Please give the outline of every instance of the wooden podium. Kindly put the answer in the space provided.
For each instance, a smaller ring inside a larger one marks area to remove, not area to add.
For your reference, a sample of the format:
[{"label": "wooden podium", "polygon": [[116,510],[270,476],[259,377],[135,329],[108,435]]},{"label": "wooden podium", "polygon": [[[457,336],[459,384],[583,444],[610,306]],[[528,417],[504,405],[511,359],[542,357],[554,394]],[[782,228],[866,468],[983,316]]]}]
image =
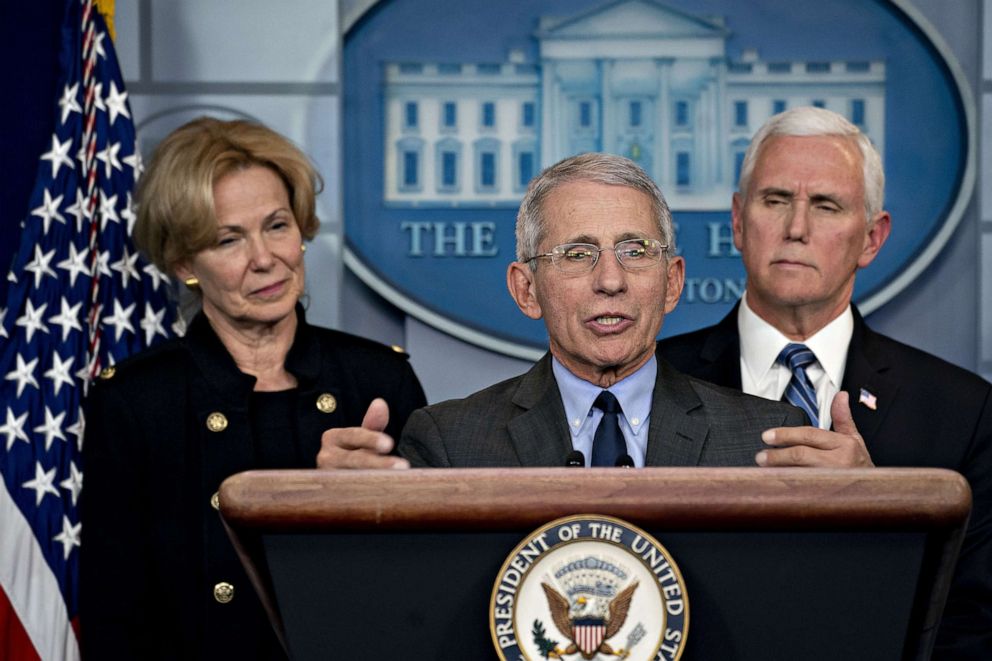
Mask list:
[{"label": "wooden podium", "polygon": [[852,659],[928,659],[971,505],[970,488],[959,474],[941,469],[846,469],[672,468],[616,469],[553,468],[547,469],[435,469],[400,471],[251,471],[230,477],[220,488],[221,513],[293,659],[498,659],[489,629],[490,594],[503,561],[531,531],[556,518],[578,513],[618,517],[652,534],[669,552],[682,571],[689,599],[691,623],[684,655],[685,660]]}]

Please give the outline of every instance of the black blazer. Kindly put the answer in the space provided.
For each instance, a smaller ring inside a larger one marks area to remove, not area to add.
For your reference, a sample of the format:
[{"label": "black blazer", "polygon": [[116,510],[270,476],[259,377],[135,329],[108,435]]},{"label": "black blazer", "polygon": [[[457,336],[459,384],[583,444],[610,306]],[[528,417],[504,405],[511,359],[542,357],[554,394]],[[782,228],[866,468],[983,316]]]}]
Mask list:
[{"label": "black blazer", "polygon": [[[466,467],[564,466],[572,444],[559,391],[548,353],[525,374],[484,389],[464,399],[442,402],[414,412],[403,431],[398,450],[415,466]],[[759,434],[769,427],[805,425],[805,414],[790,405],[769,401],[684,376],[660,358],[653,396],[645,462],[649,466],[754,466],[754,455],[764,447]]]},{"label": "black blazer", "polygon": [[[81,559],[81,639],[86,659],[189,659],[212,658],[253,659],[284,658],[258,600],[223,529],[218,513],[211,501],[224,477],[258,467],[250,427],[248,401],[255,379],[240,372],[202,314],[193,321],[185,337],[173,340],[116,365],[113,376],[96,382],[87,403],[84,453],[86,486],[81,500],[83,529],[87,531]],[[409,413],[427,402],[405,355],[363,338],[307,325],[298,307],[300,323],[285,365],[298,381],[295,426],[304,459],[300,467],[314,467],[322,432],[329,428],[359,426],[371,399],[381,395],[390,405],[389,433],[397,438]],[[214,586],[221,581],[234,585],[233,599],[224,605],[214,598]],[[208,418],[222,414],[227,426],[214,432],[208,426]]]},{"label": "black blazer", "polygon": [[[992,659],[992,386],[982,378],[934,356],[872,331],[854,307],[854,328],[841,389],[850,394],[853,418],[876,466],[942,467],[955,470],[967,477],[973,492],[973,510],[939,633],[934,659]],[[728,387],[741,388],[740,348],[736,307],[717,325],[661,341],[659,350],[675,367],[691,375]],[[877,398],[875,411],[858,401],[862,387]]]}]

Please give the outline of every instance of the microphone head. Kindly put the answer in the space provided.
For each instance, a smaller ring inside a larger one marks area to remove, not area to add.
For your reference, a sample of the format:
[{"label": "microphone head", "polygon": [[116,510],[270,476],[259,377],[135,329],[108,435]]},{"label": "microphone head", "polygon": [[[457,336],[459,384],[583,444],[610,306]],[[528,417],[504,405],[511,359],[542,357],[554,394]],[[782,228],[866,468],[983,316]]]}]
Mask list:
[{"label": "microphone head", "polygon": [[585,467],[585,459],[583,453],[577,450],[573,450],[567,456],[565,464],[566,467]]},{"label": "microphone head", "polygon": [[625,453],[617,457],[615,464],[616,467],[631,468],[635,467],[634,461],[630,455]]}]

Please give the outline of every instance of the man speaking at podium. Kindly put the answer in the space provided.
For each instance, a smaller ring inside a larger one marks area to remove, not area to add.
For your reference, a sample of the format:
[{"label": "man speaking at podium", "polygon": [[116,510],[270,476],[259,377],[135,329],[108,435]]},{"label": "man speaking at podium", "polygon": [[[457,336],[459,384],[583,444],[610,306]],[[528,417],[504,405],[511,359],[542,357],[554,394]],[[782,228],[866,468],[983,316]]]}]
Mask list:
[{"label": "man speaking at podium", "polygon": [[552,166],[531,182],[517,215],[517,260],[508,266],[507,283],[511,296],[525,316],[545,321],[551,350],[525,374],[490,387],[461,400],[451,400],[415,411],[404,430],[397,451],[414,466],[472,467],[593,465],[598,466],[754,466],[765,429],[806,424],[802,412],[783,403],[767,401],[687,377],[656,356],[656,341],[665,315],[676,307],[684,282],[684,260],[675,254],[671,214],[658,186],[634,162],[619,156],[595,153],[571,157]]}]

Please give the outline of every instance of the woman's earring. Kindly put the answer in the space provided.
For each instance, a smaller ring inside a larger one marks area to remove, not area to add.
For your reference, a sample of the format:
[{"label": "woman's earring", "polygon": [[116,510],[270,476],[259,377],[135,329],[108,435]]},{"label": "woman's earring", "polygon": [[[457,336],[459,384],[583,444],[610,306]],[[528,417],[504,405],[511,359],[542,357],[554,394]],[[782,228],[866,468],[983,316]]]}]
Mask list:
[{"label": "woman's earring", "polygon": [[306,244],[301,244],[301,252],[305,253],[307,249],[307,248]]},{"label": "woman's earring", "polygon": [[194,289],[199,287],[199,280],[194,275],[185,279],[184,283],[188,289]]}]

